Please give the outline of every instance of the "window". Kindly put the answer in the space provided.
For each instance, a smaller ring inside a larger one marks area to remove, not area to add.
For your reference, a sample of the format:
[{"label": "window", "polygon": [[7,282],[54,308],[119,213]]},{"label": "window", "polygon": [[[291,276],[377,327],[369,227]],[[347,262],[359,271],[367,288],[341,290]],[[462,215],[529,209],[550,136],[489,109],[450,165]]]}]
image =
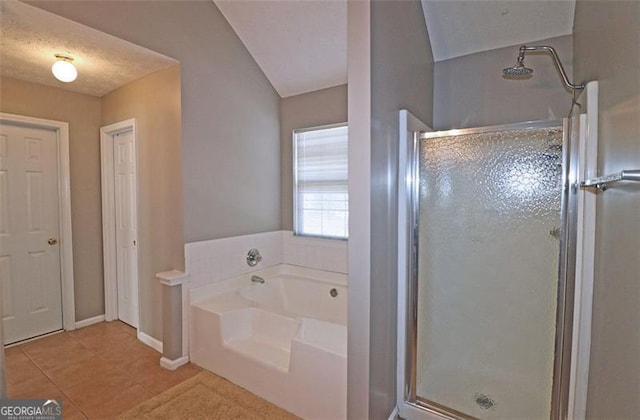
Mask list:
[{"label": "window", "polygon": [[294,157],[294,230],[297,235],[318,236],[332,238],[348,238],[348,127],[344,124],[294,131],[293,139]]}]

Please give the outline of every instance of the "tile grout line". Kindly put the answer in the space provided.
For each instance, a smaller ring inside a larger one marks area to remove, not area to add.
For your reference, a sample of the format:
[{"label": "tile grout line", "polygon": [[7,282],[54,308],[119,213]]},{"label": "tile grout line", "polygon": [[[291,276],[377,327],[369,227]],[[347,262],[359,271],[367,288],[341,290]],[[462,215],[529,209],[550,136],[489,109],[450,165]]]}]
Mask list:
[{"label": "tile grout line", "polygon": [[[123,374],[133,382],[133,385],[125,389],[129,389],[135,387],[136,385],[141,387],[144,390],[154,396],[159,395],[137,379],[123,368],[122,364],[118,362],[117,366],[113,367],[113,362],[108,360],[91,348],[82,343],[81,339],[77,339],[72,336],[69,337],[78,342],[90,351],[97,357],[105,363],[109,364],[116,372]],[[137,338],[136,334],[127,331],[123,331],[123,334],[127,334]],[[142,358],[139,356],[132,359],[132,360],[136,360]],[[86,413],[82,412],[88,419],[89,417]],[[73,400],[68,396],[69,400],[73,402]]]},{"label": "tile grout line", "polygon": [[86,418],[86,415],[80,409],[64,392],[40,366],[36,361],[31,358],[31,356],[22,349],[22,345],[16,346],[20,353],[25,356],[30,363],[37,369],[39,373],[50,381],[59,393],[66,397]]},{"label": "tile grout line", "polygon": [[[95,354],[95,356],[107,364],[117,372],[124,375],[128,378],[132,380],[133,384],[129,387],[125,388],[128,389],[132,388],[136,385],[142,386],[137,380],[130,375],[127,371],[122,368],[121,363],[114,367],[112,362],[106,359],[100,354],[96,351],[88,347],[78,339],[77,341],[81,344],[86,347]],[[90,417],[83,412],[83,413],[88,419]],[[143,387],[143,389],[147,389]]]},{"label": "tile grout line", "polygon": [[[127,343],[121,345],[117,340],[118,333],[132,337],[137,341],[137,337],[133,330],[123,324],[116,324],[110,325],[100,324],[100,327],[86,327],[87,335],[64,331],[58,335],[63,347],[67,341],[79,344],[81,348],[88,351],[87,356],[92,356],[85,361],[95,360],[104,363],[107,368],[115,373],[124,377],[131,381],[131,386],[126,388],[125,391],[136,386],[150,396],[145,401],[162,393],[164,389],[158,392],[145,384],[150,382],[143,374],[137,375],[123,367],[128,363],[147,358],[154,359],[143,352],[134,352],[122,361],[115,361],[105,358],[109,353],[98,353],[100,348],[95,345],[91,347],[87,343],[92,343],[94,338],[99,343],[104,334],[115,333],[115,339],[114,350],[127,353],[127,347],[130,340],[123,340]],[[57,347],[58,340],[54,340],[52,345],[46,342],[31,355],[25,349],[31,342],[16,346],[19,353],[45,378],[52,384],[57,393],[67,400],[69,404],[75,408],[79,414],[89,419],[88,410],[95,408],[93,404],[82,409],[69,395],[54,378],[53,371],[60,369],[67,369],[86,360],[78,360],[70,363],[66,361],[59,366],[51,365],[55,367],[46,371],[44,367],[37,363],[36,359],[43,361],[41,355],[45,354],[45,360],[51,349]],[[76,386],[87,383],[92,379],[87,379],[72,386]],[[169,387],[174,386],[189,378],[185,377]],[[144,363],[140,366],[146,370]],[[180,378],[182,374],[175,377]]]},{"label": "tile grout line", "polygon": [[[82,409],[54,380],[27,352],[26,353],[20,344],[18,347],[20,351],[36,368],[44,376],[48,379],[61,394],[68,399],[71,403],[87,420],[89,417]],[[92,353],[94,357],[98,357],[106,363],[110,362],[105,359],[93,349],[89,347],[80,340],[65,331],[60,334],[64,334],[67,339],[72,340],[80,345],[85,349]],[[139,383],[119,368],[114,369],[120,373],[125,373],[128,378],[132,379],[135,385]],[[75,363],[67,364],[65,363],[65,368],[72,365]]]},{"label": "tile grout line", "polygon": [[[70,338],[74,340],[91,352],[99,359],[110,366],[110,368],[116,371],[116,372],[124,375],[134,383],[130,387],[125,388],[127,390],[136,386],[137,385],[142,387],[146,391],[150,393],[155,396],[157,394],[150,390],[145,386],[139,382],[125,370],[122,367],[120,363],[114,367],[114,363],[108,360],[96,351],[88,346],[82,342],[80,338],[76,338],[70,335]],[[64,395],[81,411],[84,416],[88,419],[91,417],[87,414],[65,393]],[[123,333],[131,335],[135,337],[134,334],[123,331]],[[77,384],[73,386],[80,385]],[[61,390],[61,392],[65,392]]]},{"label": "tile grout line", "polygon": [[[141,382],[139,381],[121,366],[119,366],[115,368],[118,372],[122,373],[134,382],[135,385],[132,386],[138,385],[142,387],[142,388],[155,396],[158,393],[156,393]],[[98,355],[98,357],[102,359],[104,362],[109,363],[109,361],[108,360],[103,358],[102,356]],[[140,359],[140,357],[132,359],[132,360],[136,360]]]},{"label": "tile grout line", "polygon": [[[67,394],[40,366],[36,361],[31,358],[31,356],[22,349],[22,345],[19,345],[19,349],[27,358],[40,372],[44,376],[53,384],[58,391],[68,399],[71,403],[84,417],[88,419],[88,416],[82,410]],[[69,339],[73,339],[74,337],[68,336]],[[61,333],[66,335],[66,332]]]}]

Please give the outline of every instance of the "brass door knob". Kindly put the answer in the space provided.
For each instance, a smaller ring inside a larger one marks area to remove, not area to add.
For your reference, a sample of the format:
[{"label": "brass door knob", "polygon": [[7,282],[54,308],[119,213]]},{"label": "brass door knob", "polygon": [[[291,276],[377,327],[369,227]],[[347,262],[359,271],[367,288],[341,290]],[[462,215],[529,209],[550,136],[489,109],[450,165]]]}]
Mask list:
[{"label": "brass door knob", "polygon": [[48,244],[50,245],[54,245],[58,243],[58,242],[57,238],[53,237],[50,237],[48,240]]}]

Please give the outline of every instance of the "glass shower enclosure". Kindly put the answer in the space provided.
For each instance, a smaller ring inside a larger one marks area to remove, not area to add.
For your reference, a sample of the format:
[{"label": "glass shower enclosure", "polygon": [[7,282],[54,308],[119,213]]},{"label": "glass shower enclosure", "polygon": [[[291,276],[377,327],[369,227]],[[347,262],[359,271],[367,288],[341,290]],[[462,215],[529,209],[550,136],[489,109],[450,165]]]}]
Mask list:
[{"label": "glass shower enclosure", "polygon": [[430,413],[447,418],[524,418],[547,419],[560,417],[564,409],[570,341],[571,284],[567,283],[570,256],[571,202],[568,185],[570,166],[567,128],[556,122],[538,122],[495,127],[416,134],[412,149],[408,151],[408,267],[406,365],[404,390],[406,401]]}]

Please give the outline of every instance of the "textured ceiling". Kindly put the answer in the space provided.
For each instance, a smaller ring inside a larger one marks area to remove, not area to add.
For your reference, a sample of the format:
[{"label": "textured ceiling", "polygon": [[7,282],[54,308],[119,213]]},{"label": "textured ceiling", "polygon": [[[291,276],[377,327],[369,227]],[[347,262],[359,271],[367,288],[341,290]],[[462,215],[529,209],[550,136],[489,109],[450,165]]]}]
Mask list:
[{"label": "textured ceiling", "polygon": [[[15,0],[0,0],[0,71],[3,75],[96,96],[101,96],[142,76],[175,64],[175,60]],[[280,95],[285,97],[347,83],[346,22],[346,0],[215,0],[216,4]],[[439,61],[478,52],[572,33],[575,0],[421,0],[435,60]],[[79,72],[78,80],[66,85],[54,79],[49,71],[56,53],[71,54]]]},{"label": "textured ceiling", "polygon": [[[113,90],[146,75],[178,63],[178,61],[128,42],[15,0],[0,0],[0,74],[6,76],[86,94],[100,97]],[[63,53],[72,56],[78,71],[78,78],[73,83],[63,83],[56,80],[51,73],[51,66],[55,60],[54,55]]]},{"label": "textured ceiling", "polygon": [[438,61],[483,51],[559,36],[571,34],[573,30],[575,0],[538,0],[532,1],[510,0],[422,0],[423,10],[431,42],[434,60]]},{"label": "textured ceiling", "polygon": [[280,1],[256,0],[252,1],[224,0],[215,0],[216,4],[281,97],[285,97],[347,83],[347,0],[294,0]]}]

